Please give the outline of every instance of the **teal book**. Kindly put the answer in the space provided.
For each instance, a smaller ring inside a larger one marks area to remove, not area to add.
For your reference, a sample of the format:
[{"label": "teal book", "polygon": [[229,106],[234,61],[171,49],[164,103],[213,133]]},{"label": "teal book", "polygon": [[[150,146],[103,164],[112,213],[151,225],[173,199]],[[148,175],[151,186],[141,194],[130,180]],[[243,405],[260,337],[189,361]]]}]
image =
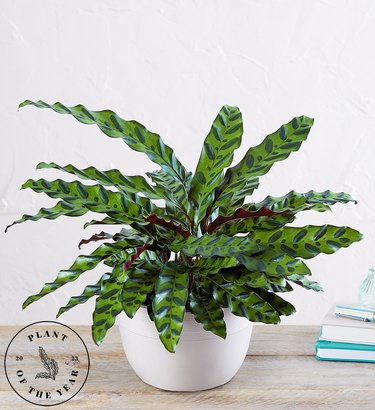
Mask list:
[{"label": "teal book", "polygon": [[316,343],[316,358],[319,360],[343,361],[362,362],[375,362],[375,345],[358,344],[352,343],[337,342],[318,339]]}]

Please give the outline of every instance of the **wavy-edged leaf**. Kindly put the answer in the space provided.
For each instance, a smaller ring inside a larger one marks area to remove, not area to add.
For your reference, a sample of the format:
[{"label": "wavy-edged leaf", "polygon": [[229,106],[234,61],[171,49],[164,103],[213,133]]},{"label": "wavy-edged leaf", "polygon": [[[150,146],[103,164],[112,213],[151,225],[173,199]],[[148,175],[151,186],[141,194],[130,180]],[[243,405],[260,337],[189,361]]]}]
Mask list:
[{"label": "wavy-edged leaf", "polygon": [[248,233],[254,230],[273,230],[278,229],[295,220],[295,215],[288,213],[283,214],[281,213],[275,215],[255,217],[253,218],[239,219],[229,220],[218,227],[214,232],[216,234],[222,234],[226,235],[231,236],[235,235],[239,233]]},{"label": "wavy-edged leaf", "polygon": [[280,315],[288,316],[294,314],[296,311],[294,306],[290,303],[274,293],[266,290],[260,289],[253,289],[262,299],[267,301]]},{"label": "wavy-edged leaf", "polygon": [[212,292],[214,299],[223,307],[229,307],[232,313],[238,316],[245,317],[249,320],[255,322],[273,323],[274,324],[279,323],[280,319],[278,313],[267,301],[263,300],[260,296],[245,285],[241,285],[234,282],[228,282],[220,275],[208,276],[204,279],[206,289]]},{"label": "wavy-edged leaf", "polygon": [[198,238],[193,236],[188,237],[184,240],[172,242],[169,246],[173,252],[182,252],[186,255],[191,257],[194,256],[199,255],[206,258],[217,256],[225,257],[230,256],[235,256],[240,253],[245,253],[250,254],[258,252],[265,248],[263,248],[253,241],[249,240],[248,236],[244,237],[231,237],[224,235],[217,236],[208,234],[206,234]]},{"label": "wavy-edged leaf", "polygon": [[177,180],[169,173],[162,169],[155,171],[145,173],[152,181],[159,190],[163,191],[164,195],[163,199],[166,199],[166,209],[169,214],[181,219],[187,214],[188,204],[188,191],[191,183],[192,175],[189,171],[186,175],[184,184]]},{"label": "wavy-edged leaf", "polygon": [[225,281],[230,282],[234,282],[240,285],[247,285],[254,288],[262,287],[266,287],[270,281],[264,272],[253,272],[248,270],[243,266],[238,266],[234,268],[224,269],[220,270],[219,273]]},{"label": "wavy-edged leaf", "polygon": [[341,203],[356,202],[350,195],[343,192],[337,193],[328,190],[323,192],[316,192],[312,190],[306,193],[300,193],[292,191],[281,197],[267,196],[263,201],[256,203],[245,204],[231,215],[225,216],[221,215],[216,218],[216,220],[210,223],[207,230],[210,233],[214,231],[219,234],[234,235],[238,233],[244,233],[255,229],[266,230],[276,229],[294,221],[296,213],[306,210],[314,210],[320,212],[330,210],[330,205]]},{"label": "wavy-edged leaf", "polygon": [[[90,226],[95,225],[121,225],[125,224],[123,221],[108,217],[106,217],[102,220],[92,220],[84,224],[84,229],[85,229]],[[87,208],[86,211],[88,211]]]},{"label": "wavy-edged leaf", "polygon": [[[337,203],[342,203],[357,202],[348,194],[343,192],[335,193],[329,190],[318,192],[311,190],[305,193],[300,193],[292,191],[285,195],[280,197],[267,196],[263,201],[255,204],[245,204],[242,208],[248,211],[256,211],[263,208],[267,208],[275,212],[284,212],[289,211],[295,213],[305,210],[310,209],[317,211],[325,211],[330,209],[329,205],[333,205]],[[323,206],[328,204],[328,207]],[[317,205],[323,205],[321,207]]]},{"label": "wavy-edged leaf", "polygon": [[164,192],[159,187],[151,186],[143,176],[136,175],[134,176],[124,176],[119,170],[115,169],[104,171],[100,171],[93,167],[92,166],[84,169],[79,169],[71,164],[65,166],[61,166],[53,162],[50,163],[42,162],[37,165],[37,169],[53,168],[70,173],[82,179],[95,181],[105,186],[113,186],[126,193],[142,193],[147,197],[151,199],[164,199]]},{"label": "wavy-edged leaf", "polygon": [[207,208],[210,206],[214,198],[214,191],[223,176],[223,170],[232,163],[234,150],[240,146],[243,132],[242,116],[240,110],[236,107],[225,105],[220,110],[204,142],[198,163],[191,183],[191,187],[189,193],[189,203],[190,207],[189,214],[190,218],[198,225],[205,216]]},{"label": "wavy-edged leaf", "polygon": [[185,313],[185,307],[188,295],[188,267],[177,264],[173,262],[169,262],[161,268],[155,287],[155,295],[152,304],[154,315],[154,319],[156,327],[159,333],[159,337],[165,347],[169,352],[174,353],[180,337],[183,326],[183,321]]},{"label": "wavy-edged leaf", "polygon": [[95,308],[93,314],[92,337],[96,345],[100,345],[104,338],[107,332],[115,323],[117,315],[122,312],[122,307],[120,298],[121,294],[122,284],[115,279],[104,280],[101,286],[100,296],[96,300]]},{"label": "wavy-edged leaf", "polygon": [[309,289],[313,290],[317,292],[322,291],[323,289],[319,283],[315,281],[312,281],[303,276],[297,274],[293,274],[288,276],[288,280],[297,284],[307,289]]},{"label": "wavy-edged leaf", "polygon": [[270,276],[283,276],[294,273],[301,275],[311,275],[311,271],[302,260],[293,258],[287,254],[282,254],[272,249],[267,249],[267,250],[256,255],[250,256],[243,254],[236,255],[237,260],[248,269],[247,270],[254,272],[264,272]]},{"label": "wavy-edged leaf", "polygon": [[246,220],[257,220],[262,217],[267,217],[278,216],[278,213],[266,207],[262,207],[254,210],[247,210],[243,208],[238,208],[233,214],[228,216],[218,215],[217,218],[207,225],[207,223],[203,224],[202,227],[205,232],[211,233],[215,231],[222,226],[230,222],[236,222]]},{"label": "wavy-edged leaf", "polygon": [[93,235],[89,238],[87,239],[83,239],[79,242],[78,247],[80,249],[82,245],[88,244],[92,242],[95,242],[107,239],[111,239],[113,236],[113,235],[103,231],[101,232]]},{"label": "wavy-edged leaf", "polygon": [[68,182],[59,179],[52,181],[48,181],[44,179],[34,180],[30,179],[22,185],[22,189],[29,188],[38,193],[44,193],[53,198],[58,198],[62,199],[66,202],[77,204],[92,211],[100,213],[105,213],[112,218],[123,221],[123,223],[130,223],[135,221],[139,223],[144,223],[144,216],[148,213],[159,213],[158,208],[147,198],[141,197],[134,194],[125,195],[121,193],[107,190],[100,185],[84,185],[78,181]]},{"label": "wavy-edged leaf", "polygon": [[[267,173],[274,163],[285,159],[294,151],[298,150],[303,142],[307,137],[313,124],[313,119],[305,116],[301,116],[295,118],[287,124],[283,125],[275,132],[269,135],[258,145],[249,149],[242,160],[235,166],[227,169],[223,182],[217,188],[215,194],[215,207],[227,206],[228,203],[235,203],[236,208],[246,196],[241,197],[239,194],[244,187],[249,184],[249,180],[253,181],[252,185],[257,186],[257,177],[261,176]],[[247,190],[246,195],[251,194],[251,190]],[[236,201],[232,200],[235,195]]]},{"label": "wavy-edged leaf", "polygon": [[190,231],[184,229],[182,225],[174,223],[175,222],[165,220],[165,219],[154,214],[150,214],[145,220],[150,223],[153,224],[161,226],[169,230],[175,231],[176,232],[181,236],[185,238],[189,236],[190,236]]},{"label": "wavy-edged leaf", "polygon": [[238,263],[237,259],[233,257],[212,257],[210,258],[200,258],[195,264],[193,268],[194,272],[197,272],[202,275],[211,274],[215,274],[222,269],[227,268],[231,268],[239,264]]},{"label": "wavy-edged leaf", "polygon": [[226,325],[224,321],[224,316],[223,311],[219,304],[213,299],[212,295],[205,294],[203,295],[199,295],[191,292],[189,298],[189,303],[190,309],[194,316],[195,320],[203,325],[203,327],[206,331],[210,331],[216,335],[224,339],[226,338]]},{"label": "wavy-edged leaf", "polygon": [[156,279],[161,267],[159,264],[142,261],[136,266],[131,268],[124,284],[123,284],[121,300],[123,309],[129,318],[133,318],[137,311],[146,300],[149,293],[153,291]]},{"label": "wavy-edged leaf", "polygon": [[267,290],[274,292],[280,293],[289,292],[293,291],[293,287],[285,280],[283,284],[281,284],[269,282],[263,287]]},{"label": "wavy-edged leaf", "polygon": [[172,149],[164,143],[158,134],[151,132],[141,124],[136,121],[127,121],[121,118],[111,110],[95,111],[91,111],[82,105],[78,105],[74,107],[67,107],[60,102],[50,105],[42,101],[32,102],[34,101],[26,100],[18,106],[19,108],[30,105],[40,108],[49,108],[60,114],[70,114],[80,122],[84,124],[96,124],[104,134],[112,138],[121,138],[129,147],[138,152],[143,152],[155,163],[174,176],[174,178],[184,183],[186,176],[186,171],[182,164],[178,161]]},{"label": "wavy-edged leaf", "polygon": [[299,257],[306,259],[312,258],[321,253],[332,254],[341,248],[345,248],[362,239],[362,234],[356,230],[348,227],[339,227],[331,225],[313,226],[315,225],[308,225],[303,227],[286,227],[273,231],[254,231],[248,235],[249,239],[253,240],[261,246],[272,248],[281,255],[286,254],[294,258]]},{"label": "wavy-edged leaf", "polygon": [[99,295],[101,290],[101,286],[104,280],[110,279],[110,274],[106,273],[101,276],[98,282],[94,285],[87,285],[80,296],[72,296],[66,305],[60,308],[56,316],[57,319],[61,315],[79,304],[82,304],[89,300],[91,297]]},{"label": "wavy-edged leaf", "polygon": [[38,300],[42,297],[56,290],[67,283],[74,281],[84,272],[95,268],[101,261],[109,256],[127,248],[133,248],[142,244],[136,240],[124,240],[111,243],[105,243],[101,245],[89,255],[82,255],[78,256],[72,266],[67,270],[61,270],[53,282],[45,283],[40,292],[27,298],[21,307],[24,309],[30,304]]},{"label": "wavy-edged leaf", "polygon": [[50,208],[41,208],[37,214],[33,215],[29,215],[25,214],[20,219],[15,221],[11,224],[6,227],[5,232],[13,225],[22,223],[26,221],[37,221],[43,219],[53,220],[61,216],[65,216],[76,217],[81,216],[87,213],[88,209],[83,207],[78,204],[74,204],[63,201],[59,201],[54,207]]}]

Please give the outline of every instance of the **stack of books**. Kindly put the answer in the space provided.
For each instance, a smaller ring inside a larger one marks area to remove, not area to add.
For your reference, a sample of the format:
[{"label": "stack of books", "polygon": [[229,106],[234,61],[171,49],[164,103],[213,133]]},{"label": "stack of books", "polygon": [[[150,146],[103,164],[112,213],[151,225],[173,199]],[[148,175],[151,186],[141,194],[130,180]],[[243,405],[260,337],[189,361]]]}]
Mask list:
[{"label": "stack of books", "polygon": [[361,307],[352,305],[340,304],[332,307],[323,320],[321,327],[321,333],[316,343],[316,359],[321,360],[347,361],[362,362],[375,362],[375,309]]}]

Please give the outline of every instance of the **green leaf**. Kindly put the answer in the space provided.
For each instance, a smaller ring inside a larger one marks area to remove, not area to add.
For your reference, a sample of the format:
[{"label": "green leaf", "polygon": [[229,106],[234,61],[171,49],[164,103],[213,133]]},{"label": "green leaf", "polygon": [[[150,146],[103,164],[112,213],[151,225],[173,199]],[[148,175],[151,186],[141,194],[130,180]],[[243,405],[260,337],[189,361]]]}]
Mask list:
[{"label": "green leaf", "polygon": [[163,191],[164,197],[166,201],[166,207],[170,214],[182,219],[182,215],[187,214],[188,204],[188,196],[187,191],[190,185],[192,177],[190,171],[186,176],[185,182],[184,184],[177,180],[169,173],[164,170],[159,170],[152,172],[147,172],[146,175],[151,178],[153,182],[159,190]]},{"label": "green leaf", "polygon": [[212,292],[214,299],[223,307],[229,307],[232,313],[238,316],[245,317],[250,321],[257,322],[271,323],[275,324],[280,321],[279,314],[267,301],[263,300],[260,296],[245,285],[240,285],[234,282],[228,282],[220,275],[210,276],[205,277],[204,281],[209,292]]},{"label": "green leaf", "polygon": [[[262,202],[255,204],[247,204],[243,205],[243,209],[250,211],[255,211],[265,207],[270,210],[276,212],[284,212],[289,211],[295,213],[310,209],[318,211],[325,211],[330,209],[329,205],[331,205],[338,203],[343,203],[356,202],[350,195],[343,192],[337,193],[327,190],[323,192],[316,192],[312,190],[306,193],[300,193],[292,191],[281,197],[267,196]],[[317,205],[323,205],[322,207]],[[324,206],[324,205],[328,205],[328,207]]]},{"label": "green leaf", "polygon": [[288,280],[289,280],[307,289],[315,290],[316,292],[324,290],[318,282],[312,281],[303,276],[297,274],[293,274],[288,276]]},{"label": "green leaf", "polygon": [[100,345],[109,329],[115,324],[116,317],[122,310],[120,298],[122,286],[123,285],[115,280],[117,279],[109,279],[102,282],[100,295],[96,300],[95,311],[94,309],[93,316],[92,335],[94,342],[98,345]]},{"label": "green leaf", "polygon": [[82,105],[78,105],[74,107],[67,107],[58,102],[54,104],[50,105],[42,101],[33,102],[28,99],[19,105],[19,108],[29,105],[33,105],[39,108],[49,108],[60,114],[69,114],[73,116],[80,122],[86,124],[96,124],[104,134],[112,138],[120,138],[132,149],[139,152],[143,152],[155,163],[159,165],[165,170],[170,173],[183,184],[186,178],[186,171],[182,164],[178,161],[172,149],[164,143],[158,134],[151,132],[141,124],[136,121],[127,121],[117,116],[117,114],[110,110],[96,111],[91,111]]},{"label": "green leaf", "polygon": [[205,217],[207,208],[211,205],[214,197],[214,190],[222,178],[223,170],[232,163],[234,150],[240,146],[243,132],[242,116],[240,110],[236,107],[225,105],[220,111],[214,121],[210,131],[205,140],[191,185],[189,196],[189,202],[191,206],[189,213],[190,218],[198,225],[201,220]]},{"label": "green leaf", "polygon": [[212,295],[198,295],[190,292],[189,302],[190,300],[190,309],[194,316],[195,320],[203,325],[203,327],[206,331],[210,331],[216,335],[224,339],[226,338],[226,325],[224,321],[224,315],[222,309],[213,298]]},{"label": "green leaf", "polygon": [[194,272],[196,272],[202,275],[211,274],[216,274],[220,270],[226,268],[231,268],[239,264],[236,258],[230,257],[211,257],[209,258],[202,258],[197,261],[193,268]]},{"label": "green leaf", "polygon": [[253,289],[262,299],[267,301],[280,315],[283,315],[288,316],[294,314],[296,311],[293,305],[274,293],[266,290],[260,289]]},{"label": "green leaf", "polygon": [[[268,196],[262,201],[258,203],[252,203],[241,206],[243,210],[254,213],[263,209],[279,213],[278,215],[264,216],[252,218],[240,218],[229,220],[215,229],[215,233],[221,234],[232,235],[249,232],[253,230],[270,230],[280,228],[286,224],[293,222],[297,213],[304,210],[314,210],[320,212],[330,210],[330,205],[337,203],[341,203],[356,202],[350,195],[343,192],[335,193],[328,190],[323,192],[318,192],[310,191],[306,193],[299,193],[292,191],[281,197]],[[224,208],[224,212],[229,211]]]},{"label": "green leaf", "polygon": [[15,221],[11,224],[6,227],[5,232],[12,226],[16,224],[22,223],[26,221],[37,221],[41,219],[47,219],[52,220],[57,218],[61,216],[65,216],[76,217],[81,216],[88,212],[88,208],[84,208],[79,204],[74,204],[63,201],[59,201],[54,207],[50,208],[41,208],[37,214],[33,215],[29,215],[25,214],[20,219]]},{"label": "green leaf", "polygon": [[104,280],[110,279],[110,274],[106,273],[105,272],[99,280],[95,285],[87,285],[80,296],[72,296],[66,305],[60,308],[56,316],[57,318],[62,314],[79,304],[83,304],[92,297],[100,294],[102,284]]},{"label": "green leaf", "polygon": [[157,275],[160,269],[160,265],[156,263],[150,263],[146,261],[143,261],[136,266],[131,268],[124,284],[123,284],[121,300],[123,309],[129,318],[133,318],[137,311],[146,300],[149,293],[153,291]]},{"label": "green leaf", "polygon": [[180,241],[176,241],[168,245],[173,252],[182,252],[186,255],[191,257],[194,256],[199,255],[205,258],[216,256],[220,256],[224,257],[229,256],[235,256],[241,252],[249,254],[258,252],[263,249],[257,244],[252,241],[250,241],[248,237],[231,237],[223,235],[218,236],[206,234],[198,238],[193,236],[192,236]]},{"label": "green leaf", "polygon": [[126,193],[142,193],[147,197],[151,199],[164,199],[164,191],[159,188],[160,187],[151,186],[144,177],[136,175],[134,176],[126,176],[116,169],[104,171],[100,171],[93,167],[92,166],[84,169],[79,169],[72,165],[61,166],[53,162],[49,163],[42,162],[37,165],[37,169],[52,168],[64,171],[74,175],[82,179],[95,181],[105,186],[113,186]]},{"label": "green leaf", "polygon": [[316,226],[309,225],[302,227],[286,227],[273,231],[254,231],[248,235],[249,239],[253,240],[260,246],[272,248],[281,255],[286,254],[294,258],[299,257],[306,259],[312,258],[321,253],[332,254],[341,248],[345,248],[349,246],[353,243],[362,239],[362,234],[356,230],[348,227],[338,227],[330,225]]},{"label": "green leaf", "polygon": [[218,272],[223,278],[227,282],[234,282],[240,285],[247,285],[253,288],[263,287],[267,287],[269,280],[265,273],[261,272],[252,272],[248,270],[243,266],[240,265],[235,268],[223,269]]},{"label": "green leaf", "polygon": [[58,198],[62,199],[66,202],[76,204],[94,212],[105,213],[110,217],[119,220],[127,224],[135,221],[139,223],[144,223],[144,217],[149,213],[159,213],[159,209],[148,199],[133,194],[125,195],[121,193],[107,190],[100,185],[94,185],[88,186],[83,184],[78,181],[68,182],[58,179],[54,181],[48,181],[44,179],[34,180],[29,179],[22,185],[22,189],[29,188],[38,193],[42,192],[53,198]]},{"label": "green leaf", "polygon": [[170,262],[163,266],[161,270],[155,286],[155,296],[153,300],[153,309],[156,327],[159,333],[160,339],[165,347],[169,352],[174,353],[179,340],[183,326],[183,321],[185,313],[185,307],[188,295],[188,272],[187,267]]},{"label": "green leaf", "polygon": [[[274,292],[278,292],[282,293],[285,292],[289,292],[293,291],[293,289],[291,285],[285,280],[282,281],[285,283],[281,284],[269,282],[266,286],[263,287],[267,290]],[[283,279],[285,278],[280,278]]]},{"label": "green leaf", "polygon": [[242,254],[237,255],[236,257],[239,262],[246,267],[247,270],[254,272],[264,272],[268,275],[273,276],[284,276],[292,273],[296,273],[302,275],[311,275],[311,271],[303,261],[294,258],[286,254],[282,254],[272,249],[267,249],[267,250],[257,255],[249,256]]},{"label": "green leaf", "polygon": [[24,309],[30,304],[38,300],[42,297],[56,290],[67,283],[74,281],[84,272],[95,268],[102,260],[115,253],[127,248],[132,248],[143,244],[136,240],[123,240],[112,243],[104,243],[101,245],[89,255],[82,255],[78,256],[72,266],[67,270],[61,270],[53,282],[45,283],[40,292],[27,298],[22,307]]},{"label": "green leaf", "polygon": [[280,215],[265,216],[250,218],[229,220],[229,221],[224,223],[215,230],[215,234],[222,234],[226,235],[231,236],[235,235],[239,233],[248,233],[254,230],[274,230],[282,227],[289,223],[293,222],[296,217],[292,214],[278,214]]},{"label": "green leaf", "polygon": [[[216,190],[215,195],[215,207],[224,206],[231,202],[235,202],[238,208],[238,202],[245,198],[244,194],[238,195],[250,181],[252,186],[257,187],[257,177],[266,174],[275,162],[286,159],[290,153],[299,149],[302,143],[306,139],[313,124],[313,119],[305,116],[301,116],[280,127],[277,131],[269,135],[259,145],[249,149],[242,160],[235,166],[227,169],[224,180]],[[246,195],[251,194],[251,190],[247,190]]]},{"label": "green leaf", "polygon": [[[85,229],[90,226],[95,225],[123,225],[124,223],[123,221],[108,217],[106,217],[102,220],[92,220],[84,224],[84,229]],[[87,208],[86,211],[88,211]]]}]

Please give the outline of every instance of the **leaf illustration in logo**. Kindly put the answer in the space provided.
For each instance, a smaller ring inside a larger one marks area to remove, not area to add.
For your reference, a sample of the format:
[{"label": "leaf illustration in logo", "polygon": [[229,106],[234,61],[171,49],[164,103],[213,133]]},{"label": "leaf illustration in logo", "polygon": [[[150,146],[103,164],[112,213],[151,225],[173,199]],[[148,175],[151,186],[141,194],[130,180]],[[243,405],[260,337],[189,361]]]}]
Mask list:
[{"label": "leaf illustration in logo", "polygon": [[39,346],[39,354],[42,364],[43,362],[44,368],[49,371],[47,372],[40,372],[36,374],[35,378],[50,378],[54,380],[55,380],[55,377],[58,373],[59,368],[57,363],[55,359],[50,359],[43,348],[43,347]]}]

